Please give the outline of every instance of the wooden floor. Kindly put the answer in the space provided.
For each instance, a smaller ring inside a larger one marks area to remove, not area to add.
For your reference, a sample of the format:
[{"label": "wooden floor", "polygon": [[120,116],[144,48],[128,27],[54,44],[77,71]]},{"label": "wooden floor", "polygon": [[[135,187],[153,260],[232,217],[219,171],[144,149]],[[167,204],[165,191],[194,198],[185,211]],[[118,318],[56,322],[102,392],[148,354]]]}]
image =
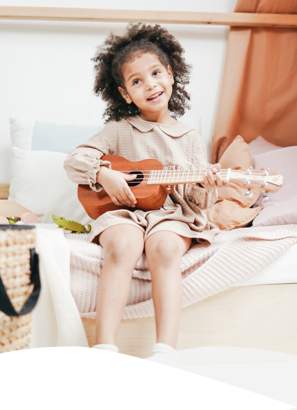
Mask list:
[{"label": "wooden floor", "polygon": [[[277,351],[290,354],[297,355],[297,284],[286,284],[282,285],[262,285],[232,288],[186,308],[182,309],[178,346],[178,350],[207,346],[230,346],[254,348]],[[148,357],[152,346],[155,342],[155,328],[154,317],[136,319],[122,320],[118,336],[117,343],[121,353],[143,358]],[[95,319],[82,319],[90,346],[95,345]]]}]

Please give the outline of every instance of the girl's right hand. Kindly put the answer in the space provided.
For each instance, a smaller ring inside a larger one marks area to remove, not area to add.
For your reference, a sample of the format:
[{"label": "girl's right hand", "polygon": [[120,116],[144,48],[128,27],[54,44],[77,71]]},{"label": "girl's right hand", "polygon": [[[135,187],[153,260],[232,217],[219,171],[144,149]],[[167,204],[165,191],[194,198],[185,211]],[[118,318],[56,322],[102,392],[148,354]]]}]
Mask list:
[{"label": "girl's right hand", "polygon": [[134,179],[138,175],[128,175],[123,173],[119,171],[112,170],[104,166],[102,166],[97,174],[97,182],[102,185],[104,189],[111,199],[113,203],[119,206],[124,205],[130,207],[135,207],[137,201],[136,200],[131,190],[126,181],[130,181]]}]

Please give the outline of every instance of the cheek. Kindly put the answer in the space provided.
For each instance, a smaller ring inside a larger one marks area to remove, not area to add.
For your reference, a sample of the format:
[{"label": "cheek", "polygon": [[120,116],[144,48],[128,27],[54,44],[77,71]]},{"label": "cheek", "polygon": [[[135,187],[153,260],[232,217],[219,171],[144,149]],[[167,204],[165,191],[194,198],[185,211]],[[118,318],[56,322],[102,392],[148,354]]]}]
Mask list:
[{"label": "cheek", "polygon": [[145,100],[145,98],[142,91],[139,89],[137,90],[135,90],[133,94],[133,98],[136,102],[137,101],[141,102]]}]

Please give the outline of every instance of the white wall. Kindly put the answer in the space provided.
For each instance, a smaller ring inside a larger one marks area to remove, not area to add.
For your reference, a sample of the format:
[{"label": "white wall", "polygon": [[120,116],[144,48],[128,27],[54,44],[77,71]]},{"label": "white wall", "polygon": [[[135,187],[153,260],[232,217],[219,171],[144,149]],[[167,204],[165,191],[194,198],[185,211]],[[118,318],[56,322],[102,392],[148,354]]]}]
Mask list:
[{"label": "white wall", "polygon": [[[64,123],[91,125],[103,123],[102,116],[104,109],[104,103],[93,95],[93,64],[90,59],[94,56],[97,45],[101,44],[111,31],[120,34],[124,32],[126,24],[118,23],[94,23],[0,20],[0,183],[10,183],[9,151],[10,147],[9,130],[9,115],[26,118]],[[163,25],[178,38],[184,48],[187,61],[193,65],[191,80],[188,90],[191,95],[191,110],[186,113],[182,120],[191,125],[197,124],[197,117],[202,116],[202,134],[209,152],[218,99],[226,49],[228,27],[218,26]],[[167,10],[170,3],[170,10],[225,12],[233,12],[237,0],[180,0],[152,0],[146,3],[133,0],[109,0],[108,9],[118,9]],[[27,0],[25,4],[23,0],[0,0],[0,5],[23,6],[107,8],[105,2],[94,0]]]}]

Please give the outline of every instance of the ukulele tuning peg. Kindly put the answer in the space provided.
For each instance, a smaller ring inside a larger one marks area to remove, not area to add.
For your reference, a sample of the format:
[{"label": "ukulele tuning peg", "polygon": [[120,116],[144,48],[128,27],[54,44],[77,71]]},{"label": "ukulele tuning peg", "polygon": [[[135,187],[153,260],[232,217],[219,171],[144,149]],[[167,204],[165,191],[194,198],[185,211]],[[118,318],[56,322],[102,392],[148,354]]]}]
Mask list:
[{"label": "ukulele tuning peg", "polygon": [[254,194],[250,191],[252,190],[247,190],[245,194],[247,198],[251,198],[253,195]]},{"label": "ukulele tuning peg", "polygon": [[252,172],[249,168],[248,170],[246,170],[245,174],[248,175],[252,174]]},{"label": "ukulele tuning peg", "polygon": [[249,179],[245,179],[247,180],[244,180],[244,185],[249,185],[250,184],[250,180]]},{"label": "ukulele tuning peg", "polygon": [[263,199],[266,200],[270,199],[269,198],[269,195],[266,191],[263,195]]},{"label": "ukulele tuning peg", "polygon": [[269,174],[267,170],[263,172],[262,176],[268,176]]}]

